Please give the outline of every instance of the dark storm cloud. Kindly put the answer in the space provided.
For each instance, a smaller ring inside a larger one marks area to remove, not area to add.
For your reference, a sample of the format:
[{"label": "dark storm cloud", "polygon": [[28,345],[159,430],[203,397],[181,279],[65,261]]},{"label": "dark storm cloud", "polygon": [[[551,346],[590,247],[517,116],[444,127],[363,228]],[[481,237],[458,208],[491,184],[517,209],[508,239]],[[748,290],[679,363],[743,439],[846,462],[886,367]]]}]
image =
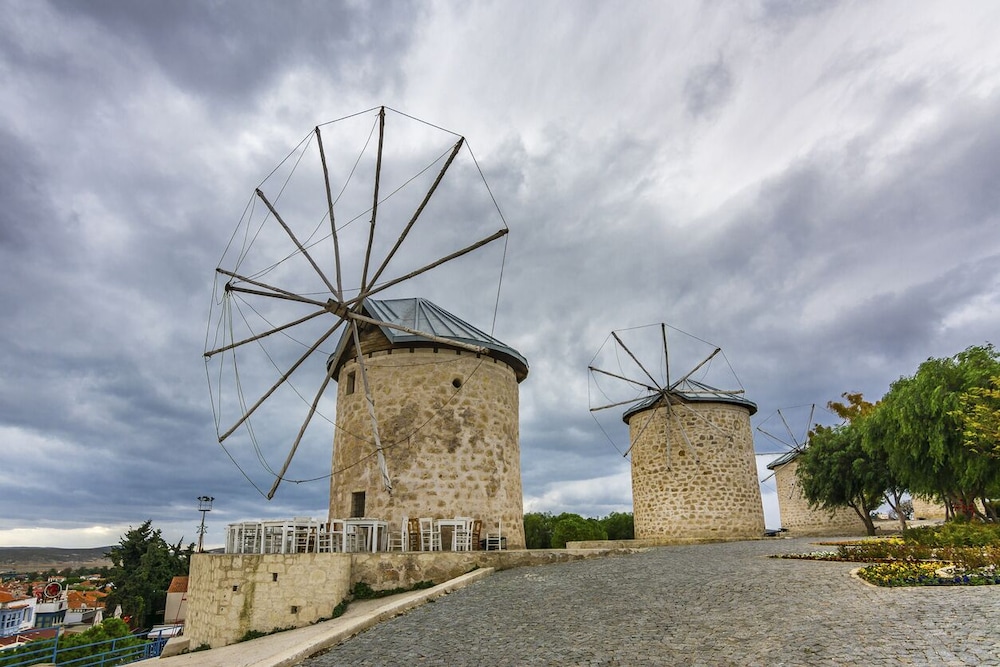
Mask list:
[{"label": "dark storm cloud", "polygon": [[[874,399],[926,357],[949,355],[994,336],[998,325],[1000,132],[995,40],[981,28],[995,18],[987,6],[969,6],[968,15],[900,4],[770,3],[747,10],[716,6],[483,4],[98,2],[15,2],[0,21],[0,202],[0,251],[6,276],[0,285],[0,435],[8,455],[0,488],[10,507],[0,531],[39,526],[61,530],[104,526],[90,541],[116,542],[121,525],[153,518],[172,538],[195,536],[197,495],[216,496],[209,538],[217,544],[226,521],[325,513],[332,426],[324,421],[293,461],[293,478],[267,503],[252,484],[268,486],[289,445],[292,417],[257,424],[257,443],[242,435],[225,442],[240,471],[217,442],[202,356],[214,269],[254,188],[315,124],[382,103],[466,134],[512,233],[457,272],[463,283],[429,284],[444,306],[483,329],[491,327],[500,259],[505,259],[495,334],[527,357],[532,371],[521,389],[521,449],[525,498],[532,509],[600,514],[629,507],[627,464],[590,415],[587,366],[611,331],[663,321],[721,346],[763,420],[777,408],[835,399],[850,389]],[[486,208],[458,198],[442,209],[450,220],[477,219]],[[441,240],[432,224],[415,239],[416,254],[438,252]],[[54,476],[74,494],[49,494]]]},{"label": "dark storm cloud", "polygon": [[287,73],[289,62],[323,72],[327,85],[353,84],[361,74],[367,78],[366,85],[374,85],[393,74],[393,69],[378,66],[379,60],[389,60],[407,49],[413,34],[408,30],[422,10],[414,3],[392,1],[373,3],[285,2],[201,2],[190,0],[163,3],[99,0],[80,3],[64,2],[56,6],[71,21],[93,21],[108,37],[139,49],[180,88],[216,99],[224,106],[240,104],[255,93],[273,88],[277,78]]}]

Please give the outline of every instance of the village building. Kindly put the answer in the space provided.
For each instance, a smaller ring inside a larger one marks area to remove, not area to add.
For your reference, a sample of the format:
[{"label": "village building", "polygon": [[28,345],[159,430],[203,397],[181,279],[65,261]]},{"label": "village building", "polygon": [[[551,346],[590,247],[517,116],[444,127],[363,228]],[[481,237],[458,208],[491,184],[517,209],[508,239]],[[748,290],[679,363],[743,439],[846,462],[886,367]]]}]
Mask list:
[{"label": "village building", "polygon": [[5,589],[0,589],[0,637],[14,636],[33,627],[34,623],[35,598],[12,593]]}]

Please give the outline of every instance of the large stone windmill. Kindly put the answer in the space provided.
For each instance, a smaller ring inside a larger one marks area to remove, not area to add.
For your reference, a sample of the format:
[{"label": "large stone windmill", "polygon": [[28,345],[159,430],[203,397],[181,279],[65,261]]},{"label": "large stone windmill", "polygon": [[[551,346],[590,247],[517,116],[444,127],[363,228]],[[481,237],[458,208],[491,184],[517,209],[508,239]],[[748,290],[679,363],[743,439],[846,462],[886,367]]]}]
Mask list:
[{"label": "large stone windmill", "polygon": [[[528,375],[528,363],[517,351],[426,300],[413,298],[380,301],[371,298],[364,302],[364,314],[423,334],[371,324],[360,327],[361,356],[357,352],[353,337],[345,336],[329,361],[331,375],[338,379],[337,425],[334,444],[330,516],[376,516],[398,521],[404,516],[469,516],[482,518],[486,527],[501,526],[509,548],[524,548],[518,414],[518,383]],[[363,387],[367,381],[378,414],[378,428],[386,467],[391,473],[391,492],[386,488],[378,462],[372,455],[372,424]]]},{"label": "large stone windmill", "polygon": [[[387,297],[391,289],[436,298],[449,295],[484,315],[498,300],[498,284],[484,286],[483,251],[509,231],[464,137],[383,107],[315,127],[257,189],[216,273],[220,276],[206,349],[219,441],[247,479],[270,500],[283,482],[331,481],[330,517],[372,516],[397,522],[403,517],[471,516],[482,519],[484,531],[501,528],[509,547],[524,546],[518,436],[518,383],[527,376],[528,364],[518,352],[425,299]],[[326,475],[312,462],[292,464],[297,450],[329,448],[329,439],[316,438],[309,425],[325,420],[334,426],[333,469]],[[270,459],[274,441],[290,442],[282,466]],[[262,468],[271,489],[257,485],[251,466]],[[332,381],[338,385],[335,407],[328,390]]]},{"label": "large stone windmill", "polygon": [[[617,360],[618,368],[590,366],[592,378],[605,380],[601,394],[612,402],[590,408],[593,412],[617,406],[627,406],[622,417],[628,428],[634,512],[635,538],[658,541],[756,538],[763,535],[765,527],[749,417],[756,412],[756,405],[743,396],[743,389],[719,389],[693,377],[722,352],[715,346],[710,355],[674,381],[670,380],[670,357],[667,346],[667,325],[661,324],[655,330],[663,345],[659,352],[648,346],[638,352],[625,343],[622,333],[612,332],[613,353],[604,358]],[[615,393],[611,385],[617,385],[623,392]]]}]

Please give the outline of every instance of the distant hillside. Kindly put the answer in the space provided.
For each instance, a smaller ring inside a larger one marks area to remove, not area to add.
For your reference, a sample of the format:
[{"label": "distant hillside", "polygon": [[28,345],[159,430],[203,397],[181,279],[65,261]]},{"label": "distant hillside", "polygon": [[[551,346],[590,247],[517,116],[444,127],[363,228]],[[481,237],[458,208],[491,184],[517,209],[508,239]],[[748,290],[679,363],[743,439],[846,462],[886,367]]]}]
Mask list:
[{"label": "distant hillside", "polygon": [[104,555],[112,548],[107,547],[75,549],[44,547],[0,547],[0,571],[32,572],[54,568],[58,570],[69,568],[110,566],[111,562]]}]

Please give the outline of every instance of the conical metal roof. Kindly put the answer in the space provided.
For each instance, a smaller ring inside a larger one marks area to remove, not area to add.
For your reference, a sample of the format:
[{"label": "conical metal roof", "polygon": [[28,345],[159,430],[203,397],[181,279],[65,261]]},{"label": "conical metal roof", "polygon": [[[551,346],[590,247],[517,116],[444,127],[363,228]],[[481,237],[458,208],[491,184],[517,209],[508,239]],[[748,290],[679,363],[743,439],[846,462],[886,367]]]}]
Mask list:
[{"label": "conical metal roof", "polygon": [[[748,409],[750,415],[756,414],[758,408],[756,404],[740,395],[718,389],[697,381],[688,379],[680,386],[668,389],[665,394],[676,397],[685,402],[707,402],[726,403],[744,406]],[[642,411],[653,407],[663,398],[663,394],[654,394],[637,403],[623,413],[623,421],[627,424],[632,416]]]},{"label": "conical metal roof", "polygon": [[[429,334],[435,337],[485,348],[494,356],[501,359],[513,368],[519,382],[528,375],[528,361],[516,350],[424,298],[417,297],[385,300],[365,299],[362,304],[362,310],[371,318]],[[432,340],[420,335],[384,326],[378,326],[381,332],[394,347],[410,344],[434,344]],[[352,337],[348,331],[341,336],[336,352],[329,359],[327,366],[337,368],[344,362],[343,355],[352,343]]]}]

